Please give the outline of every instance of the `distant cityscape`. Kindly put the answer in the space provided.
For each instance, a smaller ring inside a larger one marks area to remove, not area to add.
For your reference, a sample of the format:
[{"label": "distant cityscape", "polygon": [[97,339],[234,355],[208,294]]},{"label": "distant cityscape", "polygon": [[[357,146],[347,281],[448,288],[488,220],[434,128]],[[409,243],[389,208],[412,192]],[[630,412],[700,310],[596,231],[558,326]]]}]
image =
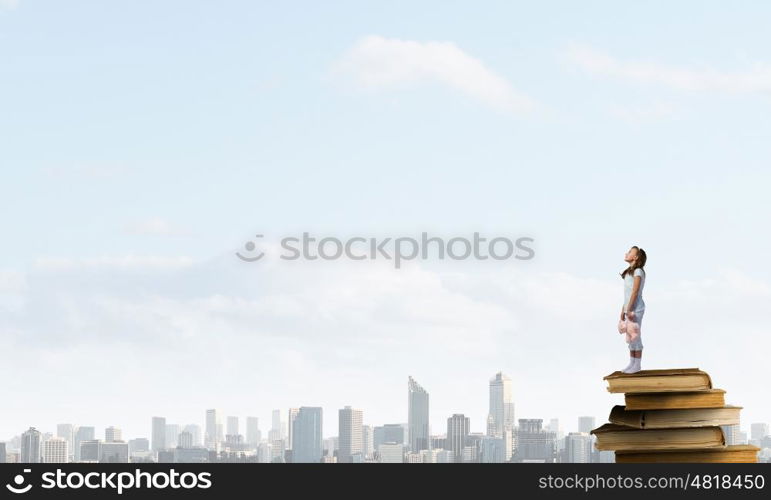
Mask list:
[{"label": "distant cityscape", "polygon": [[[163,416],[151,416],[148,436],[126,439],[119,427],[110,426],[104,429],[103,438],[97,437],[95,427],[68,423],[58,424],[55,434],[32,427],[5,442],[0,442],[0,463],[363,463],[524,463],[528,462],[611,463],[615,461],[614,451],[596,451],[593,436],[588,433],[599,425],[594,416],[578,416],[577,430],[564,434],[558,419],[521,418],[516,420],[511,379],[499,371],[489,382],[489,409],[485,432],[470,432],[470,418],[461,413],[448,416],[445,433],[432,434],[429,425],[429,392],[410,376],[407,383],[408,403],[406,423],[392,423],[376,426],[364,424],[364,411],[347,406],[338,410],[338,435],[324,438],[322,431],[323,408],[306,406],[273,411],[270,429],[263,438],[258,417],[246,416],[244,420],[236,416],[226,416],[218,409],[205,410],[204,426],[193,423],[183,425],[171,423]],[[749,436],[737,425],[723,426],[727,444],[751,443],[760,447],[759,462],[771,463],[771,437],[768,423],[751,423]]]}]

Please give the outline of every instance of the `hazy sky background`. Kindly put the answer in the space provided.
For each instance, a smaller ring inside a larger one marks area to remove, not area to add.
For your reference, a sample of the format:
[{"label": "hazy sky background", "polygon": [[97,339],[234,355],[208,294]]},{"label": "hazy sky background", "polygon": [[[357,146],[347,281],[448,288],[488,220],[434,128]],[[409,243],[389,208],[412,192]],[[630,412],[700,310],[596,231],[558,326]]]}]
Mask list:
[{"label": "hazy sky background", "polygon": [[[0,0],[0,374],[0,440],[33,426],[54,432],[57,422],[120,427],[128,437],[149,436],[151,415],[166,416],[168,423],[204,423],[204,409],[217,406],[227,415],[257,415],[266,433],[272,408],[323,405],[325,436],[337,435],[337,410],[347,404],[363,409],[365,424],[407,422],[407,375],[430,391],[432,433],[442,433],[452,412],[468,414],[473,431],[485,431],[489,379],[499,370],[513,377],[517,418],[560,418],[565,429],[575,431],[577,415],[595,415],[600,425],[621,396],[608,394],[601,377],[628,364],[627,347],[614,328],[622,302],[622,254],[634,243],[648,250],[643,368],[699,367],[709,372],[730,403],[744,406],[742,424],[771,421],[769,394],[769,202],[771,134],[771,5],[761,1],[727,5],[723,2],[377,2],[131,2]],[[412,263],[400,270],[373,262],[243,263],[232,254],[257,233],[276,238],[308,231],[328,236],[414,236],[425,230],[440,235],[533,236],[536,255],[533,261]]]}]

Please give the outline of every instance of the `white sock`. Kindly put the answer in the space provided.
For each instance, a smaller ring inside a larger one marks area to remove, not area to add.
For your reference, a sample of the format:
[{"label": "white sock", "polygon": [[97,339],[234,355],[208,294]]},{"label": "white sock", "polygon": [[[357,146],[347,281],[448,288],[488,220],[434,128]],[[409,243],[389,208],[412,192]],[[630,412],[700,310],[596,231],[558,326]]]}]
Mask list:
[{"label": "white sock", "polygon": [[629,369],[633,365],[635,358],[631,356],[630,356],[628,365],[623,369],[621,370],[623,371]]}]

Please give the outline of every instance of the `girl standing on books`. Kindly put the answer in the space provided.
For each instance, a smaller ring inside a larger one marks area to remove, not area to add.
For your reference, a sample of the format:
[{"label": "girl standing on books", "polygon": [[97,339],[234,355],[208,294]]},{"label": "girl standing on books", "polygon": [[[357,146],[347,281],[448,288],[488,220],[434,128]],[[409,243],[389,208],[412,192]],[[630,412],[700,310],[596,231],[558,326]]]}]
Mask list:
[{"label": "girl standing on books", "polygon": [[621,371],[625,373],[635,373],[641,370],[641,359],[643,346],[641,340],[641,324],[645,310],[645,304],[642,296],[646,275],[644,268],[647,258],[645,251],[637,246],[632,246],[625,254],[624,259],[629,265],[620,275],[624,281],[624,303],[622,307],[619,327],[619,331],[626,334],[626,338],[630,354],[629,364]]}]

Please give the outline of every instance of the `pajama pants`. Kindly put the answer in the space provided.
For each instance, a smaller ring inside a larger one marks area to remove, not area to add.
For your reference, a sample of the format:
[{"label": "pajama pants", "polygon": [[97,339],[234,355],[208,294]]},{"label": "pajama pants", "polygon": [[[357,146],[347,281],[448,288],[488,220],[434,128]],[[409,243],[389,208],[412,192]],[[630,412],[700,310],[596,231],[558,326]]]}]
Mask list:
[{"label": "pajama pants", "polygon": [[644,309],[642,310],[634,311],[634,317],[633,321],[639,324],[640,328],[640,334],[630,341],[627,334],[627,340],[630,351],[635,350],[633,351],[643,350],[643,345],[641,339],[641,333],[642,321],[644,314]]}]

